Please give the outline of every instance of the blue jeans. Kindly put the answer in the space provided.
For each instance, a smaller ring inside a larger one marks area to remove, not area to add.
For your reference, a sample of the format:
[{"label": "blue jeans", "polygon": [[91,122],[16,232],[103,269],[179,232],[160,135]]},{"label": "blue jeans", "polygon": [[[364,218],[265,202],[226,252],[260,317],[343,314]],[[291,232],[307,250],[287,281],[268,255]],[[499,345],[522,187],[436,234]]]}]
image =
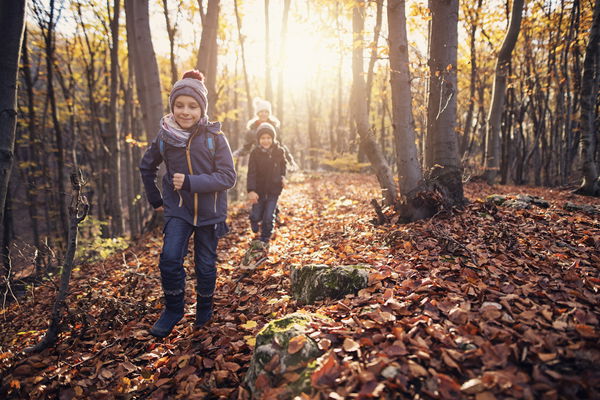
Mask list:
[{"label": "blue jeans", "polygon": [[185,271],[182,263],[187,253],[190,236],[194,233],[194,258],[197,283],[196,291],[199,296],[206,297],[212,296],[215,288],[216,278],[216,266],[218,237],[215,225],[195,227],[184,220],[176,217],[171,217],[166,220],[164,228],[164,242],[159,264],[163,289],[166,295],[176,295],[184,292],[185,286]]},{"label": "blue jeans", "polygon": [[275,217],[275,212],[279,195],[268,195],[264,196],[260,196],[258,202],[252,206],[250,215],[251,227],[256,234],[259,230],[259,225],[261,222],[262,226],[260,240],[266,243],[268,243],[272,233]]}]

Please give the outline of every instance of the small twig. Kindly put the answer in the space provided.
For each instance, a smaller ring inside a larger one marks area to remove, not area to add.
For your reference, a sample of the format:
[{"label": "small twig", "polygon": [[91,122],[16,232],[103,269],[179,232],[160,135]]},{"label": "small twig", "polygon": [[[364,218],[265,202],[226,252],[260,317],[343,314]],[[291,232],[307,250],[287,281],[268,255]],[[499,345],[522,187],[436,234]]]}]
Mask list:
[{"label": "small twig", "polygon": [[448,241],[451,242],[466,252],[475,266],[479,267],[478,263],[472,251],[467,248],[466,246],[459,242],[458,241],[447,234],[442,232],[441,230],[434,230],[434,233],[438,236],[439,236]]},{"label": "small twig", "polygon": [[[88,358],[72,365],[66,362],[65,363],[67,366],[68,364],[70,368],[75,368],[81,365],[90,360],[95,358],[99,355],[105,350],[115,345],[120,340],[117,340],[112,343],[104,347],[96,352],[95,354]],[[47,378],[51,380],[57,377],[60,373],[57,373]]]}]

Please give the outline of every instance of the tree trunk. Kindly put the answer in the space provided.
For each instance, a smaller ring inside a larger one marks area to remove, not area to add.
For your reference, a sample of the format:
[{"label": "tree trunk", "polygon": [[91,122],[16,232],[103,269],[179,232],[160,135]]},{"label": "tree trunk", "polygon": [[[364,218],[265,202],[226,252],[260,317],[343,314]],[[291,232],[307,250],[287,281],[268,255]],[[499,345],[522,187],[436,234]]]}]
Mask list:
[{"label": "tree trunk", "polygon": [[127,36],[129,56],[133,58],[137,90],[143,116],[143,120],[147,138],[153,138],[158,130],[159,122],[163,114],[162,92],[157,62],[151,38],[148,7],[148,2],[143,0],[125,0]]},{"label": "tree trunk", "polygon": [[494,183],[500,166],[500,127],[504,104],[508,66],[511,61],[511,55],[516,43],[519,34],[523,8],[524,0],[514,0],[509,27],[498,55],[495,71],[494,83],[492,91],[491,104],[487,120],[486,134],[487,138],[486,143],[486,155],[485,174],[487,182],[490,185]]},{"label": "tree trunk", "polygon": [[4,221],[4,213],[6,197],[12,168],[14,160],[14,148],[17,110],[16,109],[17,79],[24,27],[24,23],[26,0],[6,2],[0,3],[0,49],[0,93],[0,138],[0,221]]},{"label": "tree trunk", "polygon": [[279,53],[279,72],[278,79],[277,102],[275,112],[281,124],[279,136],[281,137],[281,125],[283,124],[284,110],[284,76],[286,49],[286,44],[289,12],[291,0],[285,0],[284,5],[282,25],[280,38],[281,42]]},{"label": "tree trunk", "polygon": [[55,7],[54,6],[54,0],[50,0],[50,11],[49,18],[45,32],[45,48],[47,81],[47,95],[49,100],[51,116],[53,123],[54,130],[57,149],[56,149],[58,169],[58,205],[60,212],[60,220],[62,229],[59,236],[66,237],[68,233],[67,211],[65,210],[66,204],[64,196],[66,192],[65,185],[65,176],[64,172],[65,166],[64,155],[63,132],[59,116],[58,106],[54,89],[54,41],[53,39],[55,26],[57,21],[54,18]]},{"label": "tree trunk", "polygon": [[253,114],[252,103],[252,97],[251,95],[245,55],[245,45],[244,47],[245,38],[241,32],[241,19],[239,13],[238,4],[238,0],[234,0],[234,6],[236,18],[238,34],[238,40],[239,40],[242,59],[242,66],[243,70],[245,87],[246,91],[247,111],[248,120],[252,119]]},{"label": "tree trunk", "polygon": [[431,24],[431,32],[429,40],[429,88],[427,110],[427,131],[425,153],[425,164],[430,181],[435,184],[442,193],[445,202],[451,205],[460,205],[464,203],[462,180],[462,170],[458,153],[458,142],[455,130],[456,122],[457,84],[456,62],[457,58],[457,46],[458,0],[441,1],[437,0],[429,0],[429,7],[432,15]]},{"label": "tree trunk", "polygon": [[111,160],[108,164],[110,170],[109,189],[111,193],[111,200],[110,204],[112,233],[115,236],[122,236],[125,230],[123,215],[122,193],[121,186],[121,142],[120,133],[118,128],[117,115],[118,86],[119,66],[118,49],[119,51],[119,24],[120,6],[121,0],[114,0],[113,17],[110,21],[110,25],[112,45],[110,53],[111,62],[110,79],[110,87],[109,128],[107,134],[107,142],[109,146]]},{"label": "tree trunk", "polygon": [[361,140],[361,147],[367,156],[376,175],[383,193],[385,204],[390,205],[394,204],[396,197],[396,188],[391,171],[385,159],[376,144],[369,129],[365,82],[363,74],[363,51],[364,11],[364,4],[357,1],[354,5],[353,10],[353,51],[352,68],[353,72],[352,99],[352,106],[354,121],[356,128]]},{"label": "tree trunk", "polygon": [[[32,162],[39,168],[39,164],[40,160],[36,142],[37,138],[36,117],[33,88],[34,88],[27,44],[27,29],[25,29],[22,50],[22,67],[21,69],[27,95],[27,108],[28,112],[27,119],[27,127],[29,135],[27,142],[26,157],[23,158],[27,161]],[[35,263],[36,277],[41,275],[42,262],[41,251],[41,244],[38,219],[38,196],[36,188],[34,172],[33,168],[29,167],[24,169],[24,174],[23,181],[26,186],[25,190],[28,206],[28,210],[31,221],[31,226],[34,244],[36,251]]]},{"label": "tree trunk", "polygon": [[196,68],[203,73],[206,77],[205,83],[208,91],[208,99],[209,107],[208,112],[211,117],[216,116],[216,107],[217,95],[216,91],[217,43],[217,35],[219,15],[219,0],[208,0],[207,9],[204,19],[200,45],[199,48],[197,64]]},{"label": "tree trunk", "polygon": [[271,75],[272,67],[270,49],[270,32],[269,9],[269,0],[264,0],[265,24],[265,75],[266,85],[265,96],[268,101],[273,101],[273,95]]},{"label": "tree trunk", "polygon": [[472,128],[476,94],[476,85],[478,72],[476,50],[476,34],[479,22],[479,16],[483,0],[477,0],[477,6],[474,11],[474,15],[469,22],[471,22],[469,39],[470,51],[470,67],[469,102],[467,114],[464,125],[462,139],[460,142],[460,147],[459,154],[464,161],[468,156],[467,148],[469,148],[470,138]]},{"label": "tree trunk", "polygon": [[583,180],[581,185],[576,193],[593,196],[600,196],[600,181],[596,157],[597,139],[597,133],[595,129],[595,122],[599,115],[595,112],[596,104],[596,99],[598,95],[598,84],[600,80],[600,0],[596,0],[594,8],[593,19],[586,48],[583,66],[583,73],[581,85],[581,108],[580,119],[581,141],[581,149]]},{"label": "tree trunk", "polygon": [[[168,8],[168,0],[163,0],[162,2],[165,19],[166,27],[169,40],[169,51],[171,71],[171,85],[173,85],[177,82],[178,78],[178,74],[174,51],[175,47],[175,35],[177,31],[177,20],[172,25],[171,21]],[[181,5],[178,2],[178,12]]]},{"label": "tree trunk", "polygon": [[373,42],[371,46],[371,52],[367,74],[367,81],[366,85],[367,89],[367,109],[370,113],[371,97],[373,82],[374,70],[374,66],[378,56],[378,42],[380,34],[382,21],[383,0],[376,0],[377,7],[376,16],[376,22],[374,30],[374,35]]}]

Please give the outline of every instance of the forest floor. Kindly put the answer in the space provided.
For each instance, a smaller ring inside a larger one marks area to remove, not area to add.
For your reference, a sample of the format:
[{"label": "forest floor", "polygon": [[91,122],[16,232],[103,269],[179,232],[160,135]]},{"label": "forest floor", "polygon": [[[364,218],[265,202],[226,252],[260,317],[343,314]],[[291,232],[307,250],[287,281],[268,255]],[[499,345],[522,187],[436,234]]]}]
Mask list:
[{"label": "forest floor", "polygon": [[[464,190],[470,201],[464,210],[440,214],[430,220],[401,225],[374,226],[375,214],[368,201],[379,197],[375,179],[357,174],[295,175],[281,198],[282,223],[277,230],[268,262],[243,279],[238,266],[251,238],[247,210],[242,204],[231,207],[230,232],[220,243],[214,320],[202,330],[194,332],[194,272],[188,256],[186,316],[167,339],[160,341],[148,336],[147,330],[161,312],[161,293],[157,263],[162,239],[158,231],[144,237],[133,247],[100,263],[79,266],[74,272],[68,301],[69,315],[57,346],[36,355],[25,355],[21,350],[37,342],[45,331],[56,288],[49,282],[28,291],[28,296],[0,310],[0,398],[125,398],[213,398],[246,399],[249,395],[242,382],[251,358],[256,334],[268,321],[298,310],[317,311],[336,321],[328,330],[310,335],[333,357],[320,370],[313,399],[370,398],[474,398],[480,400],[508,398],[581,399],[600,398],[600,215],[563,209],[566,202],[600,206],[600,201],[558,190],[468,183]],[[333,265],[365,263],[374,266],[369,287],[352,296],[301,307],[291,297],[289,289],[289,265],[314,263]],[[534,207],[522,210],[485,203],[485,196],[494,193],[514,195],[521,193],[539,196],[551,203],[549,208]],[[264,388],[267,398],[275,398],[282,388]]]}]

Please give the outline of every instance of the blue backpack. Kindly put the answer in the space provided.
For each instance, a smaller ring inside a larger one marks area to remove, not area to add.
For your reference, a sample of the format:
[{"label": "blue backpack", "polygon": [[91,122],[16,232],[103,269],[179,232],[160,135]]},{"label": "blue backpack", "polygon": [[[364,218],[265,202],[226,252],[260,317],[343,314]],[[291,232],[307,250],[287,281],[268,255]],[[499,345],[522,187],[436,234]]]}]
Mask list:
[{"label": "blue backpack", "polygon": [[[207,142],[207,146],[211,155],[212,160],[213,172],[215,169],[215,157],[216,149],[214,137],[213,138],[214,133],[208,134],[209,133],[207,130],[206,138]],[[158,139],[159,149],[162,158],[166,166],[166,158],[164,157],[165,149],[165,142],[160,138]],[[224,134],[220,130],[218,134]],[[168,165],[167,168],[168,170]]]}]

